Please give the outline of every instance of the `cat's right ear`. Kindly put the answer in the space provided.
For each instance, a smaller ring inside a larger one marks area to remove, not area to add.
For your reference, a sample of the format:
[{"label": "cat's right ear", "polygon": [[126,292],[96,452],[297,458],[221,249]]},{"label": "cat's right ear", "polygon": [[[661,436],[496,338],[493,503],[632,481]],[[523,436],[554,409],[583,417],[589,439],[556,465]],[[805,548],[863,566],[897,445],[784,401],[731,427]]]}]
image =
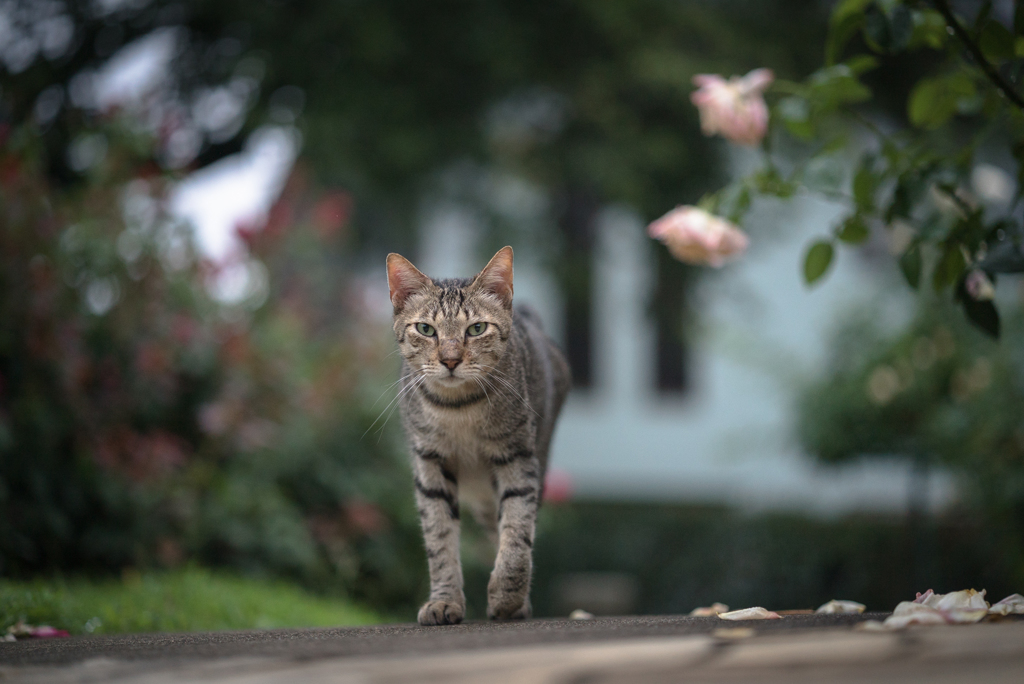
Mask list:
[{"label": "cat's right ear", "polygon": [[391,302],[396,314],[403,308],[408,297],[414,293],[429,286],[432,282],[429,277],[422,273],[407,259],[396,253],[390,253],[387,257],[387,271]]}]

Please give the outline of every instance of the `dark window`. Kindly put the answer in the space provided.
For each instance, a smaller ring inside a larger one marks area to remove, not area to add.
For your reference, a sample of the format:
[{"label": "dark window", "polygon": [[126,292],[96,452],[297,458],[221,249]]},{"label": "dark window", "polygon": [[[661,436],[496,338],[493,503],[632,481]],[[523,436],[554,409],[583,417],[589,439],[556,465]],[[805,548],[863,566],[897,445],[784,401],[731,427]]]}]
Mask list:
[{"label": "dark window", "polygon": [[687,346],[685,336],[687,283],[691,280],[692,270],[672,258],[662,245],[651,243],[656,252],[657,279],[651,307],[656,329],[655,378],[657,390],[667,393],[684,393],[688,388],[689,382]]},{"label": "dark window", "polygon": [[594,195],[580,191],[569,191],[564,196],[558,221],[564,240],[564,251],[557,267],[557,273],[565,298],[564,332],[565,348],[572,373],[574,387],[591,388],[593,380],[593,305],[592,296],[594,225],[599,205]]}]

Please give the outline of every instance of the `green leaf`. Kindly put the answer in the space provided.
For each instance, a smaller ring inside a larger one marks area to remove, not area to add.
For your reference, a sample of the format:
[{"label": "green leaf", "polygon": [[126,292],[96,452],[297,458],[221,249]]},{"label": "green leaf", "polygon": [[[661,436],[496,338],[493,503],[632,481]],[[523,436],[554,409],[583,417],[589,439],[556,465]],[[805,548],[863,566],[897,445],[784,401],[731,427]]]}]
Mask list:
[{"label": "green leaf", "polygon": [[893,192],[892,200],[885,212],[884,219],[886,223],[891,223],[895,218],[902,217],[908,217],[912,207],[910,179],[902,176],[898,179]]},{"label": "green leaf", "polygon": [[892,8],[888,18],[889,22],[889,30],[890,44],[887,49],[892,52],[900,52],[906,49],[912,35],[914,27],[913,19],[910,11],[905,4],[897,4]]},{"label": "green leaf", "polygon": [[827,241],[818,241],[811,246],[806,255],[804,261],[804,275],[806,283],[810,285],[816,282],[826,273],[833,259],[834,249],[832,244]]},{"label": "green leaf", "polygon": [[966,269],[966,261],[959,243],[953,242],[945,245],[943,252],[937,264],[933,273],[932,283],[935,290],[939,291],[957,281]]},{"label": "green leaf", "polygon": [[965,278],[961,278],[956,290],[955,297],[963,307],[965,315],[972,324],[993,338],[998,339],[1001,333],[1001,324],[999,314],[992,300],[974,300],[966,290]]},{"label": "green leaf", "polygon": [[914,23],[914,29],[908,47],[912,49],[923,47],[928,47],[935,50],[939,50],[943,48],[949,38],[946,21],[937,11],[930,9],[918,10],[913,13]]},{"label": "green leaf", "polygon": [[853,195],[859,211],[872,212],[875,206],[874,195],[880,180],[872,170],[874,159],[870,156],[865,159],[853,178]]},{"label": "green leaf", "polygon": [[850,67],[846,63],[820,69],[807,80],[810,89],[809,98],[815,107],[822,111],[832,110],[843,104],[861,102],[871,98],[871,91],[859,81]]},{"label": "green leaf", "polygon": [[837,234],[838,239],[849,244],[860,244],[866,241],[869,236],[869,229],[862,216],[858,214],[853,214],[845,220]]},{"label": "green leaf", "polygon": [[914,289],[918,289],[922,270],[922,259],[919,245],[914,244],[900,257],[899,264],[901,271],[910,287]]},{"label": "green leaf", "polygon": [[943,125],[956,113],[961,100],[974,97],[976,93],[975,85],[969,76],[961,71],[947,76],[923,79],[913,88],[908,101],[908,113],[911,123],[921,128],[935,129]]},{"label": "green leaf", "polygon": [[825,48],[826,64],[831,65],[838,61],[844,48],[851,38],[861,29],[864,19],[863,11],[873,0],[844,0],[837,4],[830,18],[828,35]]},{"label": "green leaf", "polygon": [[1010,31],[997,21],[993,20],[988,22],[983,29],[980,36],[979,45],[986,58],[990,61],[996,63],[1013,58],[1015,54],[1015,40]]},{"label": "green leaf", "polygon": [[891,40],[890,28],[888,18],[877,4],[873,4],[864,12],[864,35],[865,41],[871,49],[877,52],[885,52],[889,51]]},{"label": "green leaf", "polygon": [[831,28],[846,21],[852,17],[862,15],[865,8],[875,0],[843,0],[837,3],[830,17],[829,23]]},{"label": "green leaf", "polygon": [[783,121],[790,133],[801,139],[810,139],[814,133],[814,128],[810,118],[810,105],[806,99],[802,97],[793,96],[782,99],[776,106],[776,112]]},{"label": "green leaf", "polygon": [[791,196],[796,192],[797,186],[796,184],[782,177],[775,167],[770,167],[754,175],[752,179],[758,192],[765,194],[771,194],[781,198],[787,198]]},{"label": "green leaf", "polygon": [[872,70],[878,67],[880,63],[876,57],[869,55],[863,54],[852,57],[844,63],[856,76]]},{"label": "green leaf", "polygon": [[993,4],[993,0],[982,0],[980,9],[976,11],[973,28],[975,34],[979,33],[982,26],[989,20],[991,13]]}]

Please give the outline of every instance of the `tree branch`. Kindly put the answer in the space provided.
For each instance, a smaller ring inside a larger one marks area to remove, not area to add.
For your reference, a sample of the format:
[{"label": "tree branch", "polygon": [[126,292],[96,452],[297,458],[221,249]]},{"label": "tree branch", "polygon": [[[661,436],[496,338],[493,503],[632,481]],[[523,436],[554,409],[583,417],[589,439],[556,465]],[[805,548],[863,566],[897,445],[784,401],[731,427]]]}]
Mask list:
[{"label": "tree branch", "polygon": [[934,7],[943,17],[948,25],[972,55],[980,68],[1003,95],[1019,108],[1024,110],[1024,98],[1017,92],[1012,84],[1002,76],[994,66],[987,59],[976,42],[972,40],[966,30],[953,13],[948,0],[933,0]]}]

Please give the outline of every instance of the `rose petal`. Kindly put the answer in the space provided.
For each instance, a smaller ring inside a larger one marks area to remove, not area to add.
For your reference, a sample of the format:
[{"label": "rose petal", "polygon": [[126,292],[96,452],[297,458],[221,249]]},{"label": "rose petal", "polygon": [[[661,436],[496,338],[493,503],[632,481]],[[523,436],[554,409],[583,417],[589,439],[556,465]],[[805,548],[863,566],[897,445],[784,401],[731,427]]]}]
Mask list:
[{"label": "rose petal", "polygon": [[987,609],[971,609],[973,610],[957,609],[940,611],[948,624],[965,624],[977,622],[985,618],[988,613]]},{"label": "rose petal", "polygon": [[946,624],[946,619],[940,612],[931,610],[899,615],[893,615],[887,618],[883,623],[885,629],[899,629],[904,628],[912,624],[917,624],[926,625],[930,624],[935,625]]},{"label": "rose petal", "polygon": [[782,619],[779,615],[762,607],[753,607],[717,614],[720,619],[735,621],[742,620],[775,619]]},{"label": "rose petal", "polygon": [[755,146],[762,140],[767,130],[768,118],[768,109],[762,94],[775,77],[769,69],[757,69],[740,78],[732,77],[728,81],[717,75],[701,74],[694,77],[693,82],[700,88],[691,95],[691,100],[698,109],[703,133],[708,136],[718,134],[735,143]]},{"label": "rose petal", "polygon": [[753,70],[738,80],[744,94],[760,93],[769,87],[774,80],[774,74],[772,70],[767,68],[762,68]]},{"label": "rose petal", "polygon": [[988,613],[1001,615],[1016,614],[1024,614],[1024,596],[1016,593],[1005,598],[994,604],[989,608]]},{"label": "rose petal", "polygon": [[686,263],[701,265],[721,266],[727,258],[740,255],[748,247],[748,240],[745,234],[733,224],[696,207],[688,206],[680,206],[648,225],[648,234],[652,237],[661,240],[675,258]]},{"label": "rose petal", "polygon": [[726,605],[721,603],[715,602],[709,607],[699,607],[692,610],[688,615],[692,617],[709,617],[728,612],[730,608]]},{"label": "rose petal", "polygon": [[864,612],[866,606],[857,602],[845,600],[831,600],[818,608],[814,613],[823,614],[859,614]]},{"label": "rose petal", "polygon": [[60,629],[57,629],[47,625],[42,625],[32,629],[31,636],[35,638],[61,638],[70,636],[68,631]]},{"label": "rose petal", "polygon": [[973,589],[968,589],[931,597],[925,605],[931,605],[941,611],[965,610],[969,611],[982,610],[987,611],[989,605],[984,599],[986,591],[977,592]]}]

